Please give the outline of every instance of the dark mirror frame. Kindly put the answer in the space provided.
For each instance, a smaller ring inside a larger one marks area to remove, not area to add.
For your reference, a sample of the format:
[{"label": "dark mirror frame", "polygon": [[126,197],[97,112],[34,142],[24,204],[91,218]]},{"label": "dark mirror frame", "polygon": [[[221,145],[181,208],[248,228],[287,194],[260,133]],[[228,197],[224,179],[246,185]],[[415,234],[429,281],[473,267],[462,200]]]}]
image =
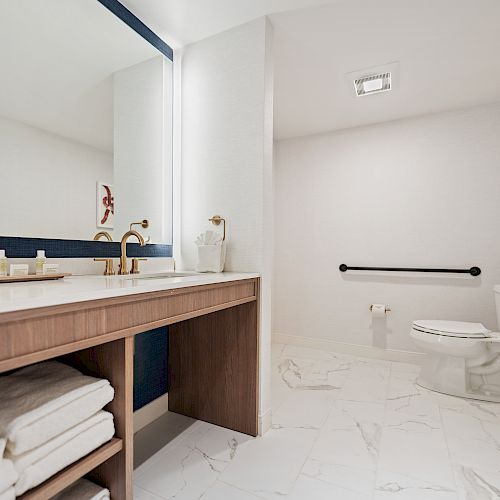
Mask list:
[{"label": "dark mirror frame", "polygon": [[[120,242],[58,239],[0,236],[0,249],[5,249],[7,257],[14,258],[34,258],[38,249],[45,249],[47,258],[69,258],[120,257]],[[173,62],[173,49],[129,10],[117,0],[96,0],[147,41],[167,58]],[[128,243],[127,248],[127,254],[131,257],[172,257],[172,245],[160,244],[149,244],[143,247],[134,243]]]}]

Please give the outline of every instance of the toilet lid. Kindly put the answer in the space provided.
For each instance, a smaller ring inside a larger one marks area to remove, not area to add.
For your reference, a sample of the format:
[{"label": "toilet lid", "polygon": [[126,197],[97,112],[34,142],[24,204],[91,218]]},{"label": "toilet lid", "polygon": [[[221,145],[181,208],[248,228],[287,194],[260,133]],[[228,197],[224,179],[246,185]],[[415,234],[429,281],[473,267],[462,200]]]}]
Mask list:
[{"label": "toilet lid", "polygon": [[413,322],[414,328],[428,333],[439,334],[448,336],[467,337],[485,337],[491,332],[480,323],[440,320],[418,320]]}]

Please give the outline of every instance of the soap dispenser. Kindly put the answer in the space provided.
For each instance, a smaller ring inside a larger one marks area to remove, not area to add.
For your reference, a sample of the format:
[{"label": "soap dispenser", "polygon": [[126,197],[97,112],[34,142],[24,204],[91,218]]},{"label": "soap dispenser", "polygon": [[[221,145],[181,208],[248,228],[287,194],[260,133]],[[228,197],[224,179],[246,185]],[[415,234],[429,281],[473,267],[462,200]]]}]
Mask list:
[{"label": "soap dispenser", "polygon": [[43,250],[38,250],[37,252],[37,256],[35,260],[35,271],[36,275],[40,275],[44,274],[44,265],[46,262],[45,251]]},{"label": "soap dispenser", "polygon": [[7,276],[8,272],[7,258],[6,257],[5,250],[0,250],[0,276]]}]

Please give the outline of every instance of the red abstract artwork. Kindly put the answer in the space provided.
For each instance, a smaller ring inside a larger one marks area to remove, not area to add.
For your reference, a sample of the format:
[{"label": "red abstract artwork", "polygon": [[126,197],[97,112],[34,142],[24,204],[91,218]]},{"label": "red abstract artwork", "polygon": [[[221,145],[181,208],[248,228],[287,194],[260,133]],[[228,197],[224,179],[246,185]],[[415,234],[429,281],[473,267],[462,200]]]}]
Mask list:
[{"label": "red abstract artwork", "polygon": [[113,186],[109,184],[101,182],[97,182],[97,226],[100,227],[113,228],[113,218],[115,211],[115,204],[113,190]]}]

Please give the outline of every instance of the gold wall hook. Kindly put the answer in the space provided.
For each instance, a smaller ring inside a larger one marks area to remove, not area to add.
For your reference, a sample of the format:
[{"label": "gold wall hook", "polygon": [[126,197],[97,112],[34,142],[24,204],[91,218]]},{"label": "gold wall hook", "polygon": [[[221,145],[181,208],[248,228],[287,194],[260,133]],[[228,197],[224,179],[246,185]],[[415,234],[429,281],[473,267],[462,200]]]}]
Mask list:
[{"label": "gold wall hook", "polygon": [[222,221],[223,225],[223,242],[226,238],[226,222],[224,218],[218,215],[215,215],[208,220],[214,224],[214,225],[219,226],[221,223]]},{"label": "gold wall hook", "polygon": [[143,228],[145,229],[149,227],[149,220],[147,219],[143,219],[143,220],[138,222],[134,222],[130,224],[130,230],[132,230],[134,225],[139,225]]}]

